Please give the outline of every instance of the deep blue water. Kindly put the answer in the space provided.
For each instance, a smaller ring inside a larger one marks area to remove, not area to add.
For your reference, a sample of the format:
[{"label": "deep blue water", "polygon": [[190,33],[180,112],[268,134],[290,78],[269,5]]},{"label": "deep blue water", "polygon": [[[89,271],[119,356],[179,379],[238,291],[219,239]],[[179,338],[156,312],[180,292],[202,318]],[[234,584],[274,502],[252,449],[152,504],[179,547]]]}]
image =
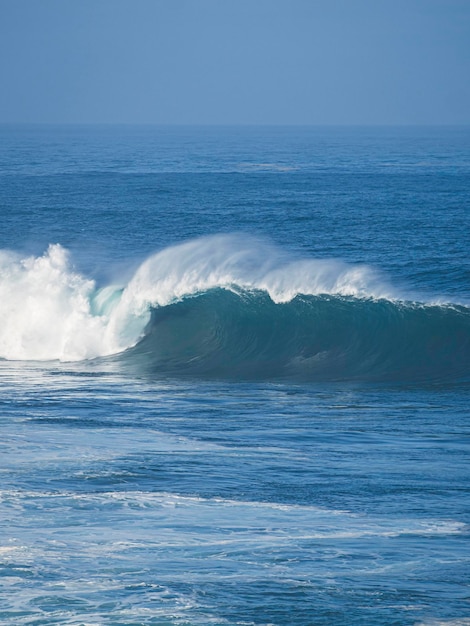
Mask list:
[{"label": "deep blue water", "polygon": [[460,626],[470,624],[469,477],[470,307],[470,128],[181,128],[133,127],[0,127],[0,623],[10,626],[262,625],[266,626],[381,625]]}]

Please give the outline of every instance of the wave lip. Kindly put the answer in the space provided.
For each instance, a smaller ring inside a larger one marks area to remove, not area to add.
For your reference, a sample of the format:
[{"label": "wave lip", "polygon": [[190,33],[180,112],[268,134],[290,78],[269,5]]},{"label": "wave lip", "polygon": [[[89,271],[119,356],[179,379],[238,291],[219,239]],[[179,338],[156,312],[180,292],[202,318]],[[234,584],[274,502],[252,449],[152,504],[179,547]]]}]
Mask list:
[{"label": "wave lip", "polygon": [[394,291],[377,271],[366,265],[350,265],[334,259],[297,259],[263,240],[239,235],[217,235],[197,239],[167,248],[146,260],[140,267],[126,289],[124,301],[131,301],[136,310],[149,304],[163,306],[183,297],[219,287],[227,289],[258,290],[266,291],[275,303],[288,302],[297,295],[335,294],[362,297],[394,297]]}]

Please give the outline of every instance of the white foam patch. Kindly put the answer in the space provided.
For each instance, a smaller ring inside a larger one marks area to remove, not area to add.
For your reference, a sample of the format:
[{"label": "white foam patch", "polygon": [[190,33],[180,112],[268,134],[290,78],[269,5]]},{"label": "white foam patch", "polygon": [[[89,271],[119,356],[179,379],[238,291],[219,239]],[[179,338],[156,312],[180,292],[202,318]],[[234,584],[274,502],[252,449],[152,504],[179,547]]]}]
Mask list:
[{"label": "white foam patch", "polygon": [[7,554],[9,554],[20,549],[18,546],[0,546],[0,556]]},{"label": "white foam patch", "polygon": [[[72,515],[75,509],[79,514],[84,506],[102,512],[105,517],[110,506],[114,512],[120,511],[125,518],[137,516],[144,526],[144,518],[153,525],[163,526],[159,536],[163,545],[201,545],[230,544],[246,541],[247,535],[255,543],[272,543],[301,540],[357,539],[363,537],[379,537],[455,535],[465,533],[467,528],[464,523],[453,520],[420,520],[408,519],[390,520],[359,515],[348,511],[282,503],[237,500],[184,496],[167,492],[127,491],[116,491],[88,494],[25,491],[19,490],[2,490],[0,494],[0,501],[17,507],[32,501],[36,502],[38,512],[63,507]],[[176,517],[180,528],[187,525],[187,532],[174,533],[173,525]]]},{"label": "white foam patch", "polygon": [[[7,582],[9,603],[18,613],[33,606],[42,611],[41,601],[55,599],[53,607],[47,609],[47,619],[62,624],[104,623],[98,602],[119,595],[119,605],[113,609],[113,619],[145,622],[146,616],[182,618],[193,623],[212,623],[211,607],[203,605],[205,600],[184,591],[187,586],[219,585],[222,579],[233,585],[273,581],[277,584],[312,585],[312,581],[333,580],[346,575],[345,581],[385,574],[399,577],[421,564],[422,551],[412,552],[407,560],[385,562],[376,555],[383,545],[383,539],[409,533],[418,535],[453,534],[464,532],[465,526],[455,521],[380,518],[347,511],[281,503],[184,496],[173,493],[130,490],[87,493],[21,490],[3,491],[5,507],[1,507],[0,514],[14,507],[22,522],[18,527],[11,525],[11,532],[16,534],[5,547],[16,548],[0,556],[11,568]],[[86,599],[88,603],[82,616],[67,605],[70,598]],[[448,622],[430,621],[419,626],[470,626],[463,621]],[[151,593],[152,611],[135,600],[141,595],[148,598]],[[356,557],[350,569],[344,570],[345,562],[352,556]],[[410,545],[406,539],[401,544],[407,556]],[[181,594],[174,588],[184,584]],[[14,624],[30,623],[20,619]]]},{"label": "white foam patch", "polygon": [[448,620],[438,619],[432,619],[422,622],[417,622],[415,626],[470,626],[470,617],[462,617],[455,619]]},{"label": "white foam patch", "polygon": [[60,245],[51,245],[43,257],[20,258],[16,255],[4,253],[0,256],[0,357],[13,360],[80,360],[103,354],[111,353],[118,348],[110,339],[106,332],[107,321],[104,317],[92,315],[90,308],[90,297],[94,289],[94,282],[84,278],[70,269],[67,252]]}]

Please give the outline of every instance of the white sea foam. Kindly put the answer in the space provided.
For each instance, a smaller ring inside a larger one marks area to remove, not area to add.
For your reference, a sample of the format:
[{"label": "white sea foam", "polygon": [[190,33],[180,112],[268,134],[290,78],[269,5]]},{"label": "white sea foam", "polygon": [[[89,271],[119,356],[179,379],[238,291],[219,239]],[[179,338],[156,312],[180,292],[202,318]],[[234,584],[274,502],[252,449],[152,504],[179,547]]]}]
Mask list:
[{"label": "white sea foam", "polygon": [[54,360],[75,361],[118,353],[138,342],[149,320],[151,306],[163,306],[189,296],[217,287],[232,290],[265,290],[275,303],[289,302],[297,295],[333,294],[357,297],[392,298],[396,295],[377,272],[368,266],[348,265],[336,260],[295,260],[268,243],[238,235],[221,235],[197,239],[164,249],[146,260],[138,269],[127,285],[109,286],[98,291],[93,280],[87,279],[72,269],[66,249],[57,244],[50,245],[44,256],[23,258],[8,252],[0,253],[0,358],[15,360]]},{"label": "white sea foam", "polygon": [[462,617],[455,619],[432,619],[422,622],[416,623],[416,626],[470,626],[470,617]]},{"label": "white sea foam", "polygon": [[0,256],[0,357],[15,360],[42,360],[57,359],[78,360],[112,352],[117,347],[109,343],[106,334],[106,318],[92,315],[90,309],[90,299],[95,284],[70,269],[67,252],[59,245],[51,245],[44,256],[23,259],[15,255],[4,253]]},{"label": "white sea foam", "polygon": [[[40,510],[62,507],[66,508],[71,516],[74,510],[81,511],[84,506],[105,512],[113,504],[113,512],[120,508],[132,515],[138,514],[142,522],[146,518],[168,529],[169,536],[161,529],[158,540],[168,544],[173,542],[223,544],[236,543],[248,533],[253,540],[272,542],[298,540],[356,539],[363,537],[396,537],[404,535],[425,536],[463,535],[469,530],[465,523],[455,520],[416,519],[411,518],[392,521],[378,517],[360,515],[347,510],[333,509],[308,505],[228,499],[218,497],[210,498],[182,495],[169,492],[129,490],[123,491],[108,491],[97,493],[87,493],[16,490],[0,490],[0,504],[23,506],[27,502],[34,501]],[[172,524],[166,522],[176,516],[181,524],[188,524],[187,533],[175,536]],[[213,529],[214,522],[223,535],[222,539]],[[228,528],[235,533],[227,538],[223,531]],[[132,541],[140,541],[137,533]],[[202,538],[203,529],[207,534]]]}]

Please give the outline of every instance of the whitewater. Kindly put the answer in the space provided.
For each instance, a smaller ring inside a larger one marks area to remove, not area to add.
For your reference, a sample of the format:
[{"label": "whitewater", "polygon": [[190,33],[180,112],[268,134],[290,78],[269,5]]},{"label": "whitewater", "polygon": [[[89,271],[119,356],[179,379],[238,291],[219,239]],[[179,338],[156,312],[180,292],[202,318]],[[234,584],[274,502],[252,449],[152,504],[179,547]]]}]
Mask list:
[{"label": "whitewater", "polygon": [[465,626],[470,624],[469,480],[470,290],[470,132],[464,128],[209,128],[0,126],[0,624],[7,626]]}]

